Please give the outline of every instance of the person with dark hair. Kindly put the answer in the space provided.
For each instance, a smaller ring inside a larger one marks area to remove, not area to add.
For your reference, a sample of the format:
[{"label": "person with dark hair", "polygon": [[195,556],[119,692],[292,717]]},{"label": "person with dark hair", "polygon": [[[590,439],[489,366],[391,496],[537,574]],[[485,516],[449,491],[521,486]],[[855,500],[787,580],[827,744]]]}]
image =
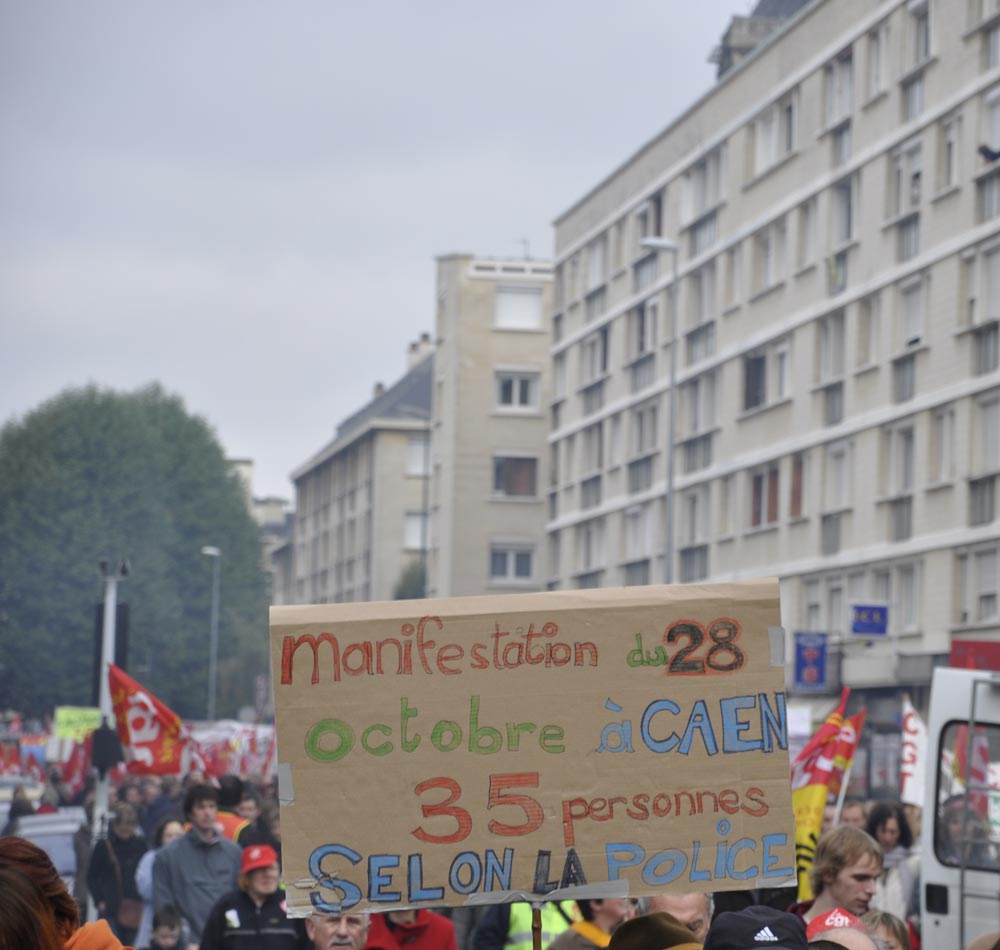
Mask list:
[{"label": "person with dark hair", "polygon": [[166,905],[154,914],[149,942],[141,945],[137,943],[138,950],[181,950],[187,945],[188,941],[183,935],[183,922],[179,910],[171,905]]},{"label": "person with dark hair", "polygon": [[10,867],[0,868],[0,950],[62,950],[63,942],[56,927],[55,920],[48,908],[41,892],[30,878]]},{"label": "person with dark hair", "polygon": [[187,832],[159,850],[153,864],[153,911],[169,904],[177,907],[194,935],[200,935],[213,905],[222,895],[236,887],[240,867],[241,853],[239,846],[219,833],[216,822],[219,794],[214,787],[204,784],[190,786],[184,798],[184,813],[191,826]]},{"label": "person with dark hair", "polygon": [[216,821],[225,837],[233,841],[237,841],[240,831],[248,824],[237,812],[244,790],[244,782],[237,776],[232,774],[222,775],[219,781],[219,788],[218,811]]},{"label": "person with dark hair", "polygon": [[273,848],[277,853],[280,866],[281,858],[280,813],[277,803],[268,801],[263,804],[259,815],[256,820],[248,822],[240,831],[237,838],[237,843],[243,848],[255,845],[266,845]]},{"label": "person with dark hair", "polygon": [[871,903],[873,908],[887,912],[905,920],[919,915],[918,857],[912,853],[913,837],[907,817],[901,804],[893,801],[882,801],[874,804],[869,813],[866,829],[867,833],[877,840],[883,851],[883,870],[879,880],[877,892]]},{"label": "person with dark hair", "polygon": [[17,828],[17,822],[20,817],[36,814],[36,810],[31,801],[25,796],[17,796],[16,793],[12,800],[7,816],[7,821],[0,833],[0,836],[8,836],[16,834]]},{"label": "person with dark hair", "polygon": [[124,944],[132,944],[141,919],[142,901],[135,883],[135,873],[141,858],[147,849],[146,841],[138,831],[138,818],[135,808],[123,802],[117,802],[114,807],[107,836],[96,841],[87,870],[88,891],[96,906],[99,916],[108,920],[113,932]]},{"label": "person with dark hair", "polygon": [[184,827],[179,817],[166,816],[158,823],[152,835],[152,846],[141,858],[135,873],[135,883],[140,895],[145,903],[141,922],[134,943],[139,947],[149,942],[154,925],[155,914],[153,908],[153,869],[156,856],[160,849],[184,834]]}]

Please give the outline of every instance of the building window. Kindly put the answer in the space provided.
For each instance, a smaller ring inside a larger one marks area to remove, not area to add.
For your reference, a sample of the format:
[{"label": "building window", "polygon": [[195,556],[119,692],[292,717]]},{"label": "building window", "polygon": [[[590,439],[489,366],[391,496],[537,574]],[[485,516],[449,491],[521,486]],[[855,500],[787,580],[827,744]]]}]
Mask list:
[{"label": "building window", "polygon": [[885,75],[886,58],[888,47],[888,22],[884,22],[868,33],[867,42],[868,49],[867,70],[867,96],[872,99],[886,88]]},{"label": "building window", "polygon": [[835,249],[840,248],[852,241],[854,237],[855,203],[856,197],[853,177],[848,177],[834,185],[831,189],[831,246]]},{"label": "building window", "polygon": [[684,492],[681,497],[679,532],[682,546],[690,546],[706,542],[708,533],[709,513],[709,484],[704,484]]},{"label": "building window", "polygon": [[537,410],[539,403],[539,373],[531,372],[497,371],[496,379],[497,406],[502,409],[511,410]]},{"label": "building window", "polygon": [[537,495],[537,459],[533,457],[524,457],[494,456],[493,461],[493,495],[504,497],[533,497]]},{"label": "building window", "polygon": [[829,127],[850,116],[853,108],[853,59],[852,52],[849,47],[824,68],[824,95],[826,126]]},{"label": "building window", "polygon": [[827,447],[826,451],[823,490],[824,495],[823,500],[824,511],[830,513],[840,512],[850,507],[851,499],[851,474],[850,443],[838,442]]},{"label": "building window", "polygon": [[907,8],[909,19],[907,24],[909,45],[909,54],[907,66],[911,68],[921,65],[929,59],[931,46],[929,12],[927,0],[919,0],[915,3],[911,1]]},{"label": "building window", "polygon": [[779,490],[780,486],[779,467],[777,462],[750,472],[750,527],[754,528],[777,523],[779,508]]},{"label": "building window", "polygon": [[845,363],[845,315],[842,309],[818,319],[817,323],[816,346],[816,381],[821,384],[840,379],[844,375]]},{"label": "building window", "polygon": [[752,239],[753,261],[752,279],[754,293],[758,293],[773,287],[785,277],[786,232],[784,216],[776,220],[756,233]]},{"label": "building window", "polygon": [[623,553],[625,561],[633,561],[647,557],[652,553],[653,533],[653,525],[652,508],[648,503],[643,505],[635,505],[625,509],[622,515],[623,541]]},{"label": "building window", "polygon": [[427,542],[427,514],[423,512],[406,512],[404,526],[404,547],[408,550],[424,550],[428,547]]},{"label": "building window", "polygon": [[889,166],[887,197],[887,217],[892,218],[918,210],[921,203],[921,194],[922,168],[921,147],[919,143],[908,145],[892,154],[889,159]]},{"label": "building window", "polygon": [[716,274],[714,262],[710,262],[690,274],[687,282],[688,292],[688,327],[697,327],[714,319],[716,315]]},{"label": "building window", "polygon": [[662,231],[662,194],[657,192],[644,201],[636,210],[634,216],[634,231],[637,248],[637,252],[641,252],[641,241],[646,238],[660,236]]},{"label": "building window", "polygon": [[900,357],[893,361],[893,378],[892,382],[894,402],[900,403],[912,399],[915,393],[916,356],[912,354]]},{"label": "building window", "polygon": [[602,327],[582,340],[580,347],[581,360],[580,373],[581,384],[585,386],[602,378],[608,372],[608,345],[609,335],[607,327]]},{"label": "building window", "polygon": [[813,263],[816,258],[816,234],[817,226],[816,199],[812,198],[801,204],[798,211],[798,238],[796,246],[796,268],[800,270]]},{"label": "building window", "polygon": [[632,411],[632,441],[633,457],[645,455],[655,450],[657,443],[658,413],[658,406],[656,402],[650,402],[636,408]]},{"label": "building window", "polygon": [[988,70],[1000,65],[1000,25],[995,25],[983,31],[983,49],[982,56],[984,68]]},{"label": "building window", "polygon": [[938,191],[944,191],[957,185],[959,180],[960,132],[960,115],[952,115],[938,122],[938,142],[937,185]]},{"label": "building window", "polygon": [[490,547],[489,563],[490,581],[501,581],[530,582],[533,576],[533,547],[529,545],[514,545],[502,543],[492,543]]},{"label": "building window", "polygon": [[680,558],[679,578],[682,583],[692,583],[706,579],[708,575],[708,556],[709,550],[707,544],[694,547],[680,549]]},{"label": "building window", "polygon": [[642,586],[650,584],[650,561],[647,559],[641,561],[630,563],[625,565],[623,571],[623,582],[624,586]]},{"label": "building window", "polygon": [[904,83],[901,90],[902,112],[902,118],[904,122],[916,119],[924,109],[924,77],[922,73],[913,77]]},{"label": "building window", "polygon": [[930,437],[930,482],[935,483],[942,483],[951,481],[954,475],[955,429],[955,410],[951,406],[936,410],[932,415]]},{"label": "building window", "polygon": [[805,511],[804,498],[805,457],[804,453],[795,453],[791,459],[791,472],[789,502],[789,517],[795,519],[803,517]]},{"label": "building window", "polygon": [[634,360],[654,352],[656,347],[658,323],[658,306],[656,300],[650,300],[638,304],[630,313],[628,319],[628,351],[630,359]]},{"label": "building window", "polygon": [[746,355],[743,360],[744,380],[744,410],[750,410],[781,401],[789,396],[790,354],[788,343],[783,340]]},{"label": "building window", "polygon": [[1000,363],[1000,324],[993,322],[993,323],[976,328],[973,334],[973,374],[982,375],[995,371]]},{"label": "building window", "polygon": [[714,427],[716,420],[716,373],[712,371],[703,374],[682,385],[681,390],[681,399],[685,436],[697,435]]},{"label": "building window", "polygon": [[713,321],[702,325],[688,333],[685,340],[686,357],[685,362],[689,366],[708,358],[715,353],[715,325]]},{"label": "building window", "polygon": [[689,168],[683,178],[682,206],[683,220],[687,225],[713,209],[720,203],[722,196],[723,168],[722,146],[714,149]]},{"label": "building window", "polygon": [[602,235],[587,245],[587,291],[594,290],[605,283],[607,272],[607,261],[608,243],[606,235]]},{"label": "building window", "polygon": [[590,292],[585,299],[584,306],[584,319],[586,323],[592,323],[605,313],[607,295],[604,286]]},{"label": "building window", "polygon": [[646,290],[655,283],[658,271],[658,256],[655,251],[650,253],[635,263],[633,270],[633,292],[638,294]]},{"label": "building window", "polygon": [[731,474],[719,479],[718,526],[719,536],[724,537],[732,535],[737,524],[736,501],[736,476]]},{"label": "building window", "polygon": [[1000,170],[981,179],[977,182],[979,221],[986,221],[1000,216]]},{"label": "building window", "polygon": [[728,308],[738,304],[741,298],[741,288],[740,245],[735,245],[727,250],[725,257],[724,288],[724,306]]},{"label": "building window", "polygon": [[914,485],[914,430],[912,422],[887,429],[885,435],[886,469],[885,482],[887,497],[895,497],[912,493]]},{"label": "building window", "polygon": [[495,326],[500,329],[521,330],[541,330],[543,318],[543,293],[541,288],[498,287],[496,293]]},{"label": "building window", "polygon": [[603,467],[603,423],[597,423],[583,429],[581,447],[581,474],[586,475],[601,471]]},{"label": "building window", "polygon": [[792,91],[765,109],[750,125],[750,139],[752,143],[752,175],[759,175],[779,162],[794,151],[796,144],[796,111],[797,92]]},{"label": "building window", "polygon": [[995,623],[1000,616],[1000,549],[996,547],[988,547],[959,555],[959,597],[960,623]]},{"label": "building window", "polygon": [[900,285],[898,298],[899,302],[897,338],[901,347],[915,346],[921,343],[924,330],[925,318],[925,289],[923,279],[919,278]]},{"label": "building window", "polygon": [[424,476],[429,474],[429,446],[430,440],[427,432],[417,434],[410,434],[407,439],[407,444],[405,462],[405,474],[409,476]]},{"label": "building window", "polygon": [[604,567],[606,562],[605,545],[605,529],[603,519],[594,519],[575,526],[577,565],[577,572],[588,572]]},{"label": "building window", "polygon": [[858,323],[856,365],[861,368],[874,365],[877,361],[879,334],[880,312],[880,298],[877,293],[858,301]]}]

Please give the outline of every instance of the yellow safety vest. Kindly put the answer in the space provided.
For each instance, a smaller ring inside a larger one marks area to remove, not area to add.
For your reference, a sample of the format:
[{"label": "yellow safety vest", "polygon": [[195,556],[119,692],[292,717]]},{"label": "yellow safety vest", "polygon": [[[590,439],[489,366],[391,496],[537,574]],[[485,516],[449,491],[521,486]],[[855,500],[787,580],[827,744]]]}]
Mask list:
[{"label": "yellow safety vest", "polygon": [[[561,906],[565,913],[565,917],[552,902],[546,902],[541,908],[541,946],[543,950],[560,934],[569,928],[572,922],[578,918],[579,914],[574,901],[561,901]],[[513,903],[510,909],[510,920],[507,937],[504,946],[504,950],[533,950],[532,923],[532,905],[528,903]]]}]

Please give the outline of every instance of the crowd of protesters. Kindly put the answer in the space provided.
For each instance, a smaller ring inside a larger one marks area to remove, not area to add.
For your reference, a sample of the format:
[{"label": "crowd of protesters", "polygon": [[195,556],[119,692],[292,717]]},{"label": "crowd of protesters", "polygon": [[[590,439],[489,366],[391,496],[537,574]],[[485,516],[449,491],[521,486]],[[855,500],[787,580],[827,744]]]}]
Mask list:
[{"label": "crowd of protesters", "polygon": [[[106,829],[82,828],[77,837],[78,874],[71,896],[43,852],[16,836],[19,818],[36,810],[23,796],[15,796],[0,845],[0,950],[24,947],[112,950],[122,946],[170,950],[531,950],[533,914],[528,904],[505,904],[479,908],[396,910],[381,914],[316,915],[304,921],[287,918],[281,876],[281,835],[275,784],[228,775],[212,783],[196,772],[182,780],[156,777],[129,779],[116,789]],[[660,895],[640,899],[614,898],[551,902],[541,907],[542,946],[547,950],[695,950],[832,950],[920,950],[920,810],[894,802],[865,803],[848,797],[839,812],[829,805],[809,876],[814,899],[796,903],[795,888]],[[971,817],[958,801],[945,803],[938,850],[948,859],[996,867],[995,856],[968,831]],[[92,807],[93,786],[72,798],[50,783],[37,810],[52,810],[65,803]],[[976,950],[1000,950],[1000,931],[970,944]],[[89,905],[96,908],[97,920],[87,921]]]}]

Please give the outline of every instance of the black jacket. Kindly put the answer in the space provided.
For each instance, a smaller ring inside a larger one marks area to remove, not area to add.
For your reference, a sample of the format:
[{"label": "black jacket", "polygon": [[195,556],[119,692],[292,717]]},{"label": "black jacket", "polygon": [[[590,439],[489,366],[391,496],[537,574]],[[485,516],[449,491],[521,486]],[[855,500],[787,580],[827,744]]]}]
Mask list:
[{"label": "black jacket", "polygon": [[302,922],[287,918],[284,908],[285,892],[279,888],[277,892],[267,898],[259,909],[252,899],[242,890],[229,892],[217,901],[210,912],[201,937],[200,950],[312,950],[311,942],[307,939]]},{"label": "black jacket", "polygon": [[[138,835],[122,840],[113,831],[95,843],[86,874],[89,893],[95,904],[105,904],[104,917],[113,918],[117,912],[121,896],[141,901],[135,882],[135,872],[140,859],[147,849],[145,839]],[[109,853],[109,848],[113,848],[118,865],[118,874]]]}]

